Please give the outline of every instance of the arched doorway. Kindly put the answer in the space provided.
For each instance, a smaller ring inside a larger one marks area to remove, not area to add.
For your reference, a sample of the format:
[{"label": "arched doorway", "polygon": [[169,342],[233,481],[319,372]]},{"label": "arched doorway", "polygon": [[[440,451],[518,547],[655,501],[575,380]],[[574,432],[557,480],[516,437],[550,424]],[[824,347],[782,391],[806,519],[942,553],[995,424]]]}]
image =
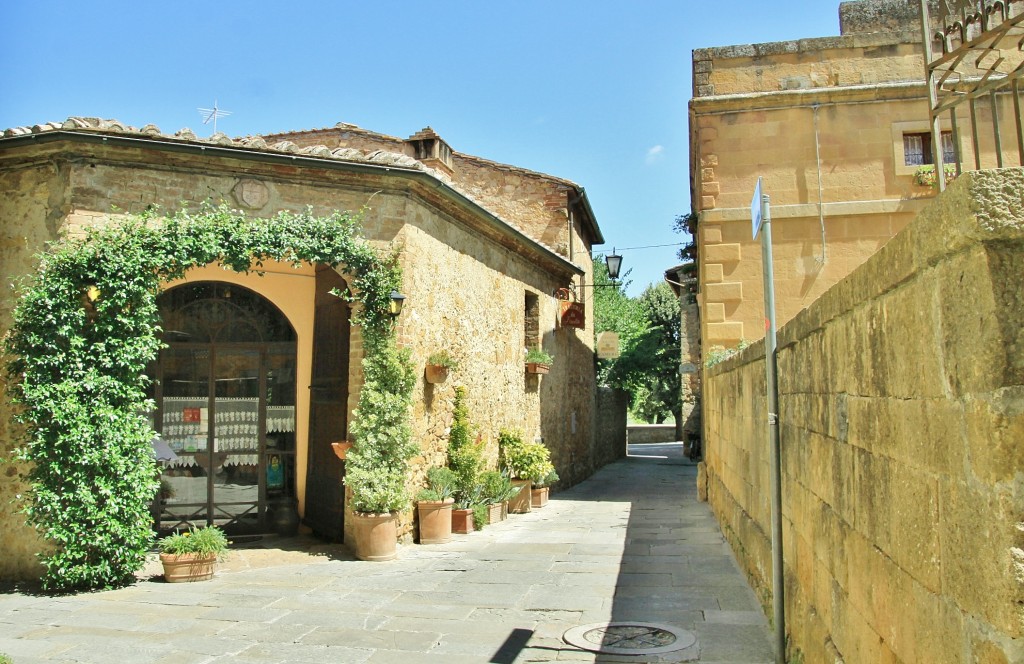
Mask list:
[{"label": "arched doorway", "polygon": [[177,458],[163,462],[160,497],[153,510],[158,531],[167,531],[200,523],[215,524],[234,534],[269,532],[273,508],[292,511],[296,494],[295,471],[296,334],[286,317],[269,301],[246,287],[220,282],[206,281],[182,285],[166,291],[158,298],[165,347],[161,352],[154,371],[155,428]]}]

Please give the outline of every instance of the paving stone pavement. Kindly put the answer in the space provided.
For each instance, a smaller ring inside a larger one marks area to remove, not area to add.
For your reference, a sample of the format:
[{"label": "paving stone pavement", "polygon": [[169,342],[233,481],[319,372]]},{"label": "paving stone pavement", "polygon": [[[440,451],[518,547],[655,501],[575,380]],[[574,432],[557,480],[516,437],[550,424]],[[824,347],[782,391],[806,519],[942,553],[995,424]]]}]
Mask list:
[{"label": "paving stone pavement", "polygon": [[[189,584],[163,584],[156,564],[149,564],[136,584],[119,590],[55,597],[18,590],[0,593],[0,650],[17,664],[89,662],[105,663],[371,663],[510,664],[528,662],[700,662],[704,664],[760,664],[773,662],[772,639],[765,619],[707,505],[696,500],[695,467],[682,458],[679,444],[632,446],[630,458],[608,465],[582,484],[554,496],[547,506],[438,546],[401,546],[398,560],[386,563],[357,562],[344,546],[322,544],[310,538],[265,541],[236,550],[213,581]],[[567,644],[561,636],[574,626],[625,621],[659,622],[693,633],[697,643],[673,654],[624,656],[592,653]]]}]

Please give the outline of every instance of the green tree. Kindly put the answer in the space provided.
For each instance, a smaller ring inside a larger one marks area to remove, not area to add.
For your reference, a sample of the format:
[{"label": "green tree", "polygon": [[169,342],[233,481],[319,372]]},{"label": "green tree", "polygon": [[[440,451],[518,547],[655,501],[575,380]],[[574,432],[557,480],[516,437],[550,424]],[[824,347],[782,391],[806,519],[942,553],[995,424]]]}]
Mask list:
[{"label": "green tree", "polygon": [[630,298],[624,293],[629,281],[613,285],[602,261],[595,261],[595,316],[595,331],[611,330],[620,334],[620,357],[612,360],[598,360],[598,382],[622,389],[630,394],[631,408],[634,415],[647,422],[660,423],[672,416],[676,419],[677,437],[681,437],[682,411],[681,389],[679,372],[681,323],[679,301],[670,286],[664,282],[649,286],[639,298]]},{"label": "green tree", "polygon": [[[606,331],[611,331],[619,334],[620,352],[624,354],[635,345],[647,328],[646,320],[637,300],[629,297],[625,290],[631,282],[628,279],[630,271],[626,271],[621,280],[614,282],[609,278],[606,264],[600,255],[594,259],[594,297],[595,334]],[[598,360],[598,383],[623,388],[623,386],[611,381],[611,375],[618,359]]]}]

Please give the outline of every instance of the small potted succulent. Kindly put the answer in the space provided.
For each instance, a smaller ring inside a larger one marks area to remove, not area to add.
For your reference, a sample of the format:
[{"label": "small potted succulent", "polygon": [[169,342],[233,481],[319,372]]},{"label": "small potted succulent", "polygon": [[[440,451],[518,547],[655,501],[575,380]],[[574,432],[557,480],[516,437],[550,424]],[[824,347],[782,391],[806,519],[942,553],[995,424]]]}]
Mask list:
[{"label": "small potted succulent", "polygon": [[416,495],[416,504],[419,523],[419,544],[438,544],[450,541],[452,533],[452,508],[454,501],[453,495],[456,479],[455,475],[449,468],[431,468],[427,473],[427,486]]},{"label": "small potted succulent", "polygon": [[225,557],[229,542],[224,532],[214,525],[201,528],[191,528],[185,532],[176,532],[159,540],[160,558],[164,571],[164,580],[171,583],[208,580],[213,577],[217,562]]},{"label": "small potted succulent", "polygon": [[428,383],[435,384],[443,383],[447,380],[449,372],[458,369],[458,362],[452,358],[446,350],[440,350],[430,354],[426,362],[425,371],[425,378]]},{"label": "small potted succulent", "polygon": [[554,358],[544,350],[535,348],[527,350],[525,358],[527,372],[534,374],[548,374]]}]

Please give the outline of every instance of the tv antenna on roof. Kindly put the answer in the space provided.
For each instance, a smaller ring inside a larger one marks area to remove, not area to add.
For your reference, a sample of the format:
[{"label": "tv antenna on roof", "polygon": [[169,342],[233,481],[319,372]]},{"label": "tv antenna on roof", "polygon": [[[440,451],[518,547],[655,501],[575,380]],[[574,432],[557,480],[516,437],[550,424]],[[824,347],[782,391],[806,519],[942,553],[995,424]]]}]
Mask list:
[{"label": "tv antenna on roof", "polygon": [[212,109],[206,108],[198,108],[199,113],[203,116],[203,124],[209,124],[212,119],[213,125],[213,133],[217,134],[217,119],[223,117],[230,115],[231,111],[226,111],[218,108],[216,99]]}]

